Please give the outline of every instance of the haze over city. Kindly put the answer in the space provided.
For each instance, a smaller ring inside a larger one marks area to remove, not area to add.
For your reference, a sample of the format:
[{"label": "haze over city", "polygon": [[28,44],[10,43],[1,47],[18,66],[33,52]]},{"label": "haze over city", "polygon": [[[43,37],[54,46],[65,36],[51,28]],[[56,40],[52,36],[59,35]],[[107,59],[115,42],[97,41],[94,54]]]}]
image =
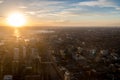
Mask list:
[{"label": "haze over city", "polygon": [[120,0],[0,0],[0,80],[120,80],[120,44],[119,46],[120,40]]}]

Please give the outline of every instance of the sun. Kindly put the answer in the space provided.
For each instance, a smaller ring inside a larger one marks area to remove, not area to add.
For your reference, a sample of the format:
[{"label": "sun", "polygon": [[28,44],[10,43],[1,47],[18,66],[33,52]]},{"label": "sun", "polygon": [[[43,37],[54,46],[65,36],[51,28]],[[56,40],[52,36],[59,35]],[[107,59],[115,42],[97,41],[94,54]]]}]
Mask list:
[{"label": "sun", "polygon": [[8,24],[13,27],[23,27],[21,26],[25,25],[26,21],[26,19],[24,15],[20,13],[13,13],[9,15],[7,19]]}]

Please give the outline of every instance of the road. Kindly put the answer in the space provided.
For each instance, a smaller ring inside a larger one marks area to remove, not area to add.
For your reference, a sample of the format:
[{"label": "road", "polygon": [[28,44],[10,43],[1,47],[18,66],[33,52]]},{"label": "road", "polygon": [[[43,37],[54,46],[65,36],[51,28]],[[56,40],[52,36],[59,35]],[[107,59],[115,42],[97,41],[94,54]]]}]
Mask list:
[{"label": "road", "polygon": [[22,76],[25,76],[21,79],[26,80],[62,80],[60,75],[59,74],[59,73],[54,65],[54,64],[51,60],[48,54],[45,54],[41,56],[42,58],[41,57],[41,62],[38,60],[34,61],[34,65],[31,66],[35,68],[29,72],[25,71],[25,75]]}]

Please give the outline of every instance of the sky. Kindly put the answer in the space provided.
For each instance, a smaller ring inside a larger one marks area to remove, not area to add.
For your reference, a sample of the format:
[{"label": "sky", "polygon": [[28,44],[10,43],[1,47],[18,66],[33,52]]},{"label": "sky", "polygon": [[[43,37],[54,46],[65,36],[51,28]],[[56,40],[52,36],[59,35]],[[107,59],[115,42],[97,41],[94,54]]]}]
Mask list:
[{"label": "sky", "polygon": [[6,23],[6,18],[8,17],[10,13],[17,12],[23,13],[25,16],[27,20],[26,26],[120,26],[120,0],[0,0],[0,24],[1,26],[5,26],[9,24]]}]

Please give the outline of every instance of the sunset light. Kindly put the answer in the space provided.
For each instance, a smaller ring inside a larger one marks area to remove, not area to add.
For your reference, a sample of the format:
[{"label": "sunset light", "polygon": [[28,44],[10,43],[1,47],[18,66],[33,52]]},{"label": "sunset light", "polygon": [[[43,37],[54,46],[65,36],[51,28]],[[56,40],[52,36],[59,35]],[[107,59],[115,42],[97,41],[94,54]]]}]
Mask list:
[{"label": "sunset light", "polygon": [[120,40],[120,0],[0,0],[0,80],[120,80],[120,44],[119,46]]},{"label": "sunset light", "polygon": [[19,13],[13,13],[9,15],[7,19],[8,24],[13,27],[23,27],[21,26],[25,25],[26,21],[25,16],[23,14]]}]

